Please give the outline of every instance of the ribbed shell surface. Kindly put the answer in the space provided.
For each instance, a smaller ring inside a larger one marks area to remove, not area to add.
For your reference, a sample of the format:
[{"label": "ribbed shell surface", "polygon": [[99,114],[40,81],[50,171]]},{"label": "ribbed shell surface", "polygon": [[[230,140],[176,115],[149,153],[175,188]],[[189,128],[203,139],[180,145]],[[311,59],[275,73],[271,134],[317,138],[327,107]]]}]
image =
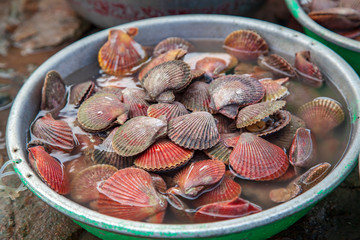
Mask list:
[{"label": "ribbed shell surface", "polygon": [[279,84],[276,81],[272,80],[262,80],[261,83],[265,89],[265,95],[263,99],[263,101],[273,101],[281,99],[285,97],[290,94],[287,88],[286,87]]},{"label": "ribbed shell surface", "polygon": [[42,88],[41,109],[42,110],[51,110],[57,108],[64,102],[66,93],[65,84],[62,79],[59,73],[55,71],[49,71],[46,75],[43,87]]},{"label": "ribbed shell surface", "polygon": [[153,51],[153,56],[155,57],[174,49],[182,49],[188,51],[192,46],[192,44],[184,39],[183,38],[175,37],[169,37],[159,42],[155,47]]},{"label": "ribbed shell surface", "polygon": [[88,81],[78,84],[75,85],[71,87],[69,102],[71,104],[75,104],[73,105],[78,106],[84,101],[88,98],[90,97],[94,90],[95,86],[94,82],[90,81]]},{"label": "ribbed shell surface", "polygon": [[196,81],[194,82],[188,86],[184,93],[183,93],[181,102],[183,103],[186,108],[190,110],[195,112],[198,111],[206,111],[211,113],[215,113],[214,112],[209,106],[211,99],[211,97],[208,90],[209,86],[210,85],[204,82]]},{"label": "ribbed shell surface", "polygon": [[143,89],[131,88],[125,88],[122,92],[122,96],[123,102],[129,106],[129,118],[131,118],[139,116],[147,116],[147,112],[148,108],[150,105],[145,99],[146,94],[144,90]]},{"label": "ribbed shell surface", "polygon": [[294,69],[289,62],[282,57],[276,54],[272,54],[268,56],[260,56],[258,59],[258,64],[264,68],[274,73],[275,75],[280,76],[291,77],[295,77],[295,73],[296,74]]},{"label": "ribbed shell surface", "polygon": [[175,101],[176,102],[170,103],[163,103],[153,104],[149,106],[147,113],[149,117],[158,118],[162,115],[166,117],[167,121],[168,121],[179,116],[185,115],[189,113],[183,104]]},{"label": "ribbed shell surface", "polygon": [[218,133],[215,120],[211,114],[207,112],[196,112],[178,117],[170,120],[168,126],[168,135],[171,140],[177,144],[185,148],[201,150],[210,148],[215,145],[219,141],[220,137],[219,133]]}]

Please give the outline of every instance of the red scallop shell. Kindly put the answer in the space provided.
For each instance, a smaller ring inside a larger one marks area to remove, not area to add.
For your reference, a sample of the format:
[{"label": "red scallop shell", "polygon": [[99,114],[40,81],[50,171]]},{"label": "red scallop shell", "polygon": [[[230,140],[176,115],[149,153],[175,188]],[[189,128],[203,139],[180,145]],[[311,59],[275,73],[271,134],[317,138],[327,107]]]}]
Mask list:
[{"label": "red scallop shell", "polygon": [[70,161],[68,161],[64,163],[65,167],[65,171],[66,171],[69,177],[70,181],[71,182],[76,175],[82,170],[92,165],[93,165],[93,163],[89,157],[85,155],[81,155],[81,156],[77,158]]},{"label": "red scallop shell", "polygon": [[215,113],[214,112],[209,106],[211,99],[211,97],[208,90],[209,86],[209,84],[203,82],[197,81],[189,85],[185,91],[182,96],[181,102],[183,103],[186,108],[194,112],[199,111],[206,111],[211,113]]},{"label": "red scallop shell", "polygon": [[82,102],[89,98],[94,91],[95,86],[94,82],[90,81],[88,81],[78,84],[75,85],[71,87],[70,94],[69,102],[70,104],[74,104],[75,106],[79,106]]},{"label": "red scallop shell", "polygon": [[64,106],[66,98],[65,99],[66,93],[65,84],[62,79],[59,73],[55,71],[49,71],[46,75],[43,87],[42,86],[41,106],[41,110],[49,110],[58,109]]},{"label": "red scallop shell", "polygon": [[113,138],[112,143],[113,148],[117,154],[128,157],[136,155],[144,151],[160,137],[166,135],[167,129],[167,123],[160,119],[142,116],[138,116],[129,120],[117,130]]},{"label": "red scallop shell", "polygon": [[267,42],[257,33],[251,30],[238,30],[231,33],[225,38],[224,43],[224,47],[226,51],[230,54],[235,56],[239,61],[248,61],[255,60],[261,55],[266,55],[269,49]]},{"label": "red scallop shell", "polygon": [[194,200],[193,203],[195,207],[199,207],[208,204],[218,202],[228,201],[233,199],[239,197],[241,193],[241,186],[232,179],[232,177],[225,175],[225,176],[220,184],[214,189],[201,195],[201,196]]},{"label": "red scallop shell", "polygon": [[171,169],[176,168],[185,164],[192,158],[194,151],[192,150],[186,149],[179,146],[167,139],[162,139],[152,144],[148,149],[135,159],[134,164],[138,167],[144,169],[148,171],[166,171]]},{"label": "red scallop shell", "polygon": [[303,82],[313,87],[317,87],[317,88],[321,87],[324,81],[324,80],[320,71],[319,67],[311,61],[310,56],[310,51],[300,51],[302,52],[297,52],[295,56],[295,67],[300,78]]},{"label": "red scallop shell", "polygon": [[194,218],[194,222],[200,223],[204,223],[218,221],[231,219],[240,217],[248,215],[262,211],[261,207],[239,197],[235,198],[235,199],[228,201],[213,203],[205,205],[196,211]]},{"label": "red scallop shell", "polygon": [[289,164],[288,158],[283,150],[277,146],[257,136],[250,133],[242,133],[240,136],[238,141],[229,158],[229,163],[232,168],[241,178],[259,181],[266,181],[276,179],[285,173],[288,168]]},{"label": "red scallop shell", "polygon": [[59,149],[65,151],[71,151],[75,145],[73,133],[71,128],[68,123],[62,120],[55,120],[49,112],[46,115],[36,120],[34,124],[32,125],[31,130],[33,135],[38,138],[43,142],[51,149]]},{"label": "red scallop shell", "polygon": [[201,150],[210,148],[216,144],[219,140],[220,136],[217,130],[215,120],[211,114],[207,112],[195,112],[193,113],[177,117],[170,120],[168,126],[168,135],[171,140],[177,144],[185,148]]},{"label": "red scallop shell", "polygon": [[71,182],[70,187],[70,196],[73,201],[80,203],[84,203],[92,201],[98,199],[99,193],[97,189],[98,185],[113,175],[118,170],[114,166],[102,164],[98,164],[100,165],[96,165],[88,167],[79,172],[76,176]]},{"label": "red scallop shell", "polygon": [[262,67],[272,72],[276,75],[279,76],[290,77],[295,77],[295,73],[296,74],[294,69],[289,62],[282,57],[276,54],[272,54],[268,56],[260,56],[258,59],[258,64]]},{"label": "red scallop shell", "polygon": [[147,116],[147,111],[150,104],[145,100],[146,93],[143,89],[131,88],[125,88],[122,92],[122,96],[123,102],[129,106],[129,118],[131,118],[139,116]]},{"label": "red scallop shell", "polygon": [[179,116],[190,114],[184,106],[184,105],[179,102],[174,101],[173,103],[163,103],[153,104],[149,106],[147,113],[149,117],[158,118],[162,115],[166,117],[167,121],[168,121]]},{"label": "red scallop shell", "polygon": [[310,133],[312,132],[308,129],[302,128],[298,128],[293,139],[292,145],[291,145],[289,153],[289,161],[293,166],[298,167],[306,168],[314,166],[317,159],[316,142],[315,137]]},{"label": "red scallop shell", "polygon": [[151,175],[142,169],[130,168],[126,168],[118,171],[111,177],[104,182],[98,189],[100,193],[98,203],[99,212],[104,214],[123,219],[138,221],[145,221],[149,218],[151,218],[165,210],[167,206],[167,202],[165,198],[156,191]]},{"label": "red scallop shell", "polygon": [[37,146],[28,149],[29,151],[29,160],[33,167],[34,167],[41,178],[49,187],[58,193],[64,195],[69,193],[70,189],[70,184],[68,175],[65,169],[63,164],[48,154],[42,146]]},{"label": "red scallop shell", "polygon": [[153,56],[156,57],[171,50],[176,49],[181,49],[187,51],[193,47],[191,43],[182,38],[176,37],[169,37],[159,42],[155,47],[153,51]]},{"label": "red scallop shell", "polygon": [[77,115],[77,119],[81,127],[85,130],[90,132],[103,131],[110,127],[116,119],[121,125],[127,118],[129,107],[121,102],[121,100],[117,95],[109,93],[97,93],[82,103],[78,111]]},{"label": "red scallop shell", "polygon": [[101,47],[98,53],[98,61],[101,68],[104,72],[113,75],[122,75],[134,73],[135,69],[134,68],[143,62],[146,58],[146,53],[140,44],[133,40],[131,36],[126,32],[122,30],[118,29],[113,29],[109,31],[108,41]]},{"label": "red scallop shell", "polygon": [[276,81],[272,80],[262,80],[261,83],[265,89],[265,95],[263,99],[263,101],[273,101],[281,99],[285,97],[290,94],[290,93],[287,88],[288,87],[283,86]]},{"label": "red scallop shell", "polygon": [[163,178],[159,175],[158,174],[150,173],[151,176],[154,184],[155,189],[161,193],[165,193],[167,189],[167,185]]},{"label": "red scallop shell", "polygon": [[217,76],[221,73],[225,71],[227,69],[227,65],[225,61],[223,59],[215,57],[206,57],[198,61],[197,62],[195,68],[198,69],[202,70],[209,76],[213,78]]},{"label": "red scallop shell", "polygon": [[174,180],[178,185],[184,197],[193,198],[197,196],[202,192],[213,185],[219,182],[223,177],[225,173],[225,165],[221,161],[215,160],[201,160],[203,161],[194,162],[189,165],[183,169],[176,175]]}]

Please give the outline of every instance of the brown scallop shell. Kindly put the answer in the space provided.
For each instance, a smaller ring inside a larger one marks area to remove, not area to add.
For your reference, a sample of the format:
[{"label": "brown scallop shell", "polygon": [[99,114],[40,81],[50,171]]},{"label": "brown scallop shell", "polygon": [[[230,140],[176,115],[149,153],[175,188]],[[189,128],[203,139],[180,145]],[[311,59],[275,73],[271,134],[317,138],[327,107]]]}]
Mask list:
[{"label": "brown scallop shell", "polygon": [[235,147],[229,157],[229,163],[231,167],[239,177],[252,180],[261,181],[266,181],[276,179],[285,173],[288,168],[289,164],[288,158],[283,150],[277,146],[257,136],[250,133],[242,133],[239,138]]},{"label": "brown scallop shell", "polygon": [[276,203],[280,203],[288,201],[297,196],[302,192],[301,186],[295,181],[293,181],[289,183],[286,188],[280,188],[274,189],[270,191],[269,196],[272,201]]},{"label": "brown scallop shell", "polygon": [[225,115],[217,114],[216,114],[212,116],[216,119],[218,132],[221,134],[224,133],[231,133],[237,131],[236,124],[237,123],[233,120],[224,116]]},{"label": "brown scallop shell", "polygon": [[138,78],[140,82],[143,82],[143,79],[144,77],[149,71],[150,70],[156,66],[160,65],[162,63],[174,60],[179,60],[184,57],[184,56],[187,52],[186,50],[180,49],[172,49],[174,50],[169,50],[169,51],[162,54],[154,58],[145,66],[142,69],[139,73]]},{"label": "brown scallop shell", "polygon": [[[220,77],[211,82],[209,86],[209,92],[211,96],[211,102],[210,107],[211,107],[218,111],[225,107],[230,106],[234,106],[237,108],[258,102],[262,99],[265,93],[265,90],[259,81],[246,75],[225,75],[227,76]],[[226,116],[233,119],[236,117],[237,110],[234,116]]]},{"label": "brown scallop shell", "polygon": [[241,187],[238,183],[233,180],[232,176],[229,176],[225,174],[225,176],[219,185],[214,189],[201,195],[201,196],[194,200],[193,203],[195,207],[199,207],[208,204],[217,202],[221,202],[231,200],[240,196],[241,192]]},{"label": "brown scallop shell", "polygon": [[155,100],[157,98],[163,93],[169,91],[178,91],[185,87],[190,83],[191,77],[190,68],[187,64],[180,60],[175,60],[173,61],[165,62],[153,68],[144,76],[143,81],[144,88],[146,89],[151,99]]},{"label": "brown scallop shell", "polygon": [[213,203],[205,205],[196,211],[194,218],[194,222],[199,223],[205,223],[232,219],[248,215],[262,211],[261,207],[239,197],[236,198],[228,201]]},{"label": "brown scallop shell", "polygon": [[[352,8],[340,7],[334,7],[316,11],[312,11],[307,14],[313,20],[322,26],[331,30],[344,30],[358,28],[360,25],[360,11]],[[359,3],[356,4],[359,5]]]},{"label": "brown scallop shell", "polygon": [[231,153],[231,149],[230,149],[220,140],[216,145],[211,148],[204,150],[204,152],[209,158],[220,161],[227,165],[228,165],[229,161],[229,157]]},{"label": "brown scallop shell", "polygon": [[276,81],[272,80],[262,80],[261,83],[265,89],[265,95],[263,99],[263,101],[273,101],[281,99],[285,97],[290,94],[290,93],[287,88],[288,87],[283,86]]},{"label": "brown scallop shell", "polygon": [[163,103],[153,104],[149,106],[147,113],[149,117],[158,118],[162,115],[166,117],[167,121],[168,121],[179,116],[190,114],[184,106],[184,105],[179,102],[174,101],[173,103]]},{"label": "brown scallop shell", "polygon": [[317,158],[317,150],[315,137],[312,135],[310,130],[308,129],[302,128],[298,128],[296,132],[291,146],[289,152],[289,162],[295,167],[308,168],[314,166],[316,162]]},{"label": "brown scallop shell", "polygon": [[78,106],[84,101],[90,97],[94,91],[95,86],[94,82],[90,81],[88,81],[78,84],[75,85],[71,87],[70,94],[69,103]]},{"label": "brown scallop shell", "polygon": [[209,77],[214,78],[218,77],[219,74],[224,72],[234,67],[237,63],[237,61],[235,57],[231,58],[233,59],[230,64],[229,66],[226,61],[221,58],[215,57],[204,57],[204,58],[196,62],[195,70],[196,69],[203,70]]},{"label": "brown scallop shell", "polygon": [[68,161],[64,163],[65,169],[69,177],[70,181],[71,182],[78,173],[82,170],[88,167],[93,165],[93,163],[89,157],[85,155],[81,155],[81,156],[77,158],[70,161]]},{"label": "brown scallop shell", "polygon": [[63,164],[48,154],[42,146],[38,146],[27,149],[29,150],[29,160],[34,169],[35,169],[43,181],[52,189],[58,193],[64,195],[69,193],[70,189],[70,185],[69,178]]},{"label": "brown scallop shell", "polygon": [[125,88],[122,92],[122,96],[123,102],[129,106],[129,118],[131,118],[139,116],[147,116],[147,111],[150,104],[145,100],[146,93],[143,89],[131,88]]},{"label": "brown scallop shell", "polygon": [[254,124],[271,115],[285,106],[286,102],[281,100],[279,101],[273,101],[257,103],[249,106],[247,106],[240,110],[237,117],[236,124],[237,128],[243,128],[251,125]]},{"label": "brown scallop shell", "polygon": [[98,55],[98,61],[101,68],[104,72],[113,75],[121,75],[130,74],[134,72],[136,67],[143,62],[146,58],[146,53],[140,44],[133,40],[131,36],[126,32],[122,30],[118,29],[113,29],[109,31],[108,41],[99,49]]},{"label": "brown scallop shell", "polygon": [[[269,120],[270,124],[267,124],[266,122],[266,128],[262,130],[257,132],[258,131],[253,132],[258,136],[265,136],[279,131],[285,127],[290,123],[291,119],[291,113],[285,110],[279,110],[269,117]],[[252,126],[250,126],[245,129],[249,131],[249,128]]]},{"label": "brown scallop shell", "polygon": [[331,164],[330,164],[326,162],[318,164],[317,165],[311,168],[300,177],[298,182],[304,192],[308,190],[317,184],[327,176],[331,169]]},{"label": "brown scallop shell", "polygon": [[54,71],[51,71],[47,72],[44,83],[42,88],[41,105],[41,110],[51,110],[61,108],[65,105],[66,97],[66,93],[65,84],[62,79],[59,73],[53,70]]},{"label": "brown scallop shell", "polygon": [[300,51],[302,52],[297,52],[295,56],[295,67],[299,76],[300,79],[305,83],[313,87],[317,88],[321,87],[324,81],[324,80],[320,71],[319,67],[311,61],[310,55],[310,51]]},{"label": "brown scallop shell", "polygon": [[265,70],[257,65],[256,65],[249,63],[243,62],[241,62],[235,67],[234,72],[234,73],[238,75],[247,74],[251,77],[252,77],[258,80],[263,79],[271,79],[273,78],[273,74],[269,71]]},{"label": "brown scallop shell", "polygon": [[181,49],[187,51],[188,51],[192,48],[193,48],[192,44],[186,40],[182,38],[176,37],[169,37],[159,42],[155,47],[153,51],[153,56],[156,57],[171,50],[177,49]]},{"label": "brown scallop shell", "polygon": [[134,157],[126,157],[118,155],[115,151],[112,146],[112,141],[115,134],[119,127],[115,127],[110,133],[104,141],[98,146],[96,146],[91,156],[92,161],[97,164],[107,164],[115,166],[118,169],[120,169],[132,166],[134,161]]},{"label": "brown scallop shell", "polygon": [[263,56],[263,55],[258,58],[258,64],[265,69],[270,71],[276,75],[286,77],[291,77],[289,78],[295,77],[296,74],[294,69],[289,62],[282,57],[276,54],[272,54],[268,56]]},{"label": "brown scallop shell", "polygon": [[82,103],[78,111],[77,115],[77,119],[81,127],[85,130],[91,132],[103,131],[110,127],[116,120],[120,124],[124,123],[127,118],[129,107],[123,103],[122,103],[120,98],[114,94],[108,93],[99,93],[94,95]]},{"label": "brown scallop shell", "polygon": [[179,146],[167,139],[161,139],[153,144],[134,160],[134,165],[147,171],[165,171],[179,167],[185,164],[193,157],[194,151],[192,150],[186,149]]},{"label": "brown scallop shell", "polygon": [[65,151],[71,151],[75,145],[73,133],[71,128],[68,123],[62,120],[55,120],[49,112],[46,115],[36,120],[31,127],[31,131],[34,136],[38,138],[44,143],[51,149],[59,149]]},{"label": "brown scallop shell", "polygon": [[214,111],[210,109],[209,105],[211,100],[211,97],[208,90],[209,86],[209,84],[203,82],[197,81],[196,81],[189,85],[185,91],[182,96],[181,102],[183,103],[186,108],[194,112],[202,111],[206,111],[212,113],[214,113]]},{"label": "brown scallop shell", "polygon": [[113,138],[112,145],[116,153],[122,156],[133,156],[138,154],[146,150],[149,146],[155,142],[157,138],[164,136],[167,132],[167,122],[160,119],[142,116],[138,116],[129,120],[117,130]]},{"label": "brown scallop shell", "polygon": [[113,175],[118,170],[114,166],[102,164],[94,165],[80,171],[72,181],[70,185],[70,196],[73,201],[80,203],[84,203],[96,200],[98,199],[99,193],[97,189],[98,185]]},{"label": "brown scallop shell", "polygon": [[215,160],[201,160],[203,161],[194,162],[189,165],[185,168],[180,171],[175,177],[174,181],[178,184],[180,190],[183,196],[187,198],[192,198],[196,197],[205,190],[217,183],[222,179],[225,173],[225,165],[221,161]]},{"label": "brown scallop shell", "polygon": [[235,56],[239,61],[247,61],[256,60],[260,55],[264,55],[268,53],[269,48],[266,42],[259,34],[254,31],[250,30],[238,30],[231,33],[225,38],[224,43],[224,47],[226,51],[230,54]]},{"label": "brown scallop shell", "polygon": [[169,138],[177,144],[185,148],[201,150],[210,148],[214,146],[220,140],[220,136],[217,130],[215,120],[211,114],[207,112],[195,112],[190,114],[185,115],[174,118],[169,121],[168,132]]},{"label": "brown scallop shell", "polygon": [[145,221],[149,218],[153,217],[166,210],[167,202],[165,198],[156,191],[151,175],[142,169],[130,168],[126,168],[118,171],[111,177],[104,182],[98,189],[100,193],[98,203],[99,212],[104,214],[123,219],[138,221]]},{"label": "brown scallop shell", "polygon": [[311,131],[317,135],[321,135],[322,136],[337,126],[341,124],[344,120],[344,113],[339,103],[334,100],[330,98],[317,98],[312,101],[305,104],[299,108],[298,113],[299,117],[305,121],[307,127],[311,129]]}]

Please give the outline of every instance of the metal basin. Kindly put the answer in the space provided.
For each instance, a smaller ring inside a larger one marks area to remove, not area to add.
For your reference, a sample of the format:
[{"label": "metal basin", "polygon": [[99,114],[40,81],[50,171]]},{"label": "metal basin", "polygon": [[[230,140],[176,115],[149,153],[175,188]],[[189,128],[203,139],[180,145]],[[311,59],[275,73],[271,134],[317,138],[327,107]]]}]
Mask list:
[{"label": "metal basin", "polygon": [[306,34],[311,37],[323,43],[332,49],[345,59],[355,70],[360,75],[360,42],[340,35],[329,30],[323,27],[311,19],[305,12],[300,5],[298,0],[285,0],[286,3],[290,11],[295,18],[303,27]]},{"label": "metal basin", "polygon": [[263,4],[264,0],[197,0],[195,1],[187,0],[118,0],[84,1],[85,0],[68,0],[68,2],[71,6],[79,15],[98,26],[104,28],[112,27],[121,24],[132,21],[143,19],[170,15],[187,14],[218,14],[241,15],[247,15]]},{"label": "metal basin", "polygon": [[27,161],[26,140],[29,127],[39,109],[41,88],[46,71],[55,69],[65,78],[75,71],[87,65],[97,61],[97,53],[100,47],[107,39],[108,30],[104,30],[81,40],[67,47],[52,57],[38,68],[26,82],[18,94],[13,104],[9,117],[6,136],[8,152],[10,159],[14,159],[14,168],[25,185],[40,198],[59,211],[67,215],[87,230],[104,239],[122,239],[149,238],[172,238],[221,237],[221,239],[265,239],[278,232],[287,228],[305,214],[318,201],[324,197],[342,182],[355,166],[360,142],[360,132],[358,116],[360,109],[360,82],[355,72],[342,58],[325,46],[298,32],[276,25],[262,21],[238,17],[211,15],[188,15],[186,16],[174,16],[149,19],[121,25],[120,28],[139,27],[139,34],[134,39],[144,45],[152,45],[169,36],[176,36],[188,39],[200,38],[223,39],[231,32],[240,28],[253,29],[264,37],[273,51],[293,56],[295,52],[305,49],[309,49],[314,59],[334,87],[338,89],[349,111],[345,119],[351,127],[351,132],[347,148],[341,161],[322,182],[303,194],[290,201],[259,213],[237,219],[205,224],[154,224],[124,220],[103,215],[82,206],[54,192],[42,182],[29,165]]}]

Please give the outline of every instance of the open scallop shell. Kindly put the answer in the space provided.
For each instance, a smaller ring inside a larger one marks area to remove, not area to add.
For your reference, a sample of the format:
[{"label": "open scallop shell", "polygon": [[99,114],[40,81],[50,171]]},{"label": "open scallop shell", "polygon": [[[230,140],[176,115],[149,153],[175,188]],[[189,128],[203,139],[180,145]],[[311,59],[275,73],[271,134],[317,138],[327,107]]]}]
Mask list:
[{"label": "open scallop shell", "polygon": [[192,150],[186,149],[179,146],[167,139],[161,139],[153,144],[145,151],[135,159],[134,164],[138,167],[144,169],[148,171],[165,171],[176,168],[185,164],[193,157],[194,151]]},{"label": "open scallop shell", "polygon": [[261,55],[267,54],[269,47],[265,40],[258,34],[254,31],[250,30],[238,30],[231,33],[225,38],[224,43],[224,47],[226,51],[230,54],[235,56],[239,61],[248,61],[255,60]]},{"label": "open scallop shell", "polygon": [[169,37],[159,42],[155,47],[153,51],[153,56],[156,57],[171,50],[176,49],[181,49],[187,51],[188,51],[193,47],[191,43],[182,38],[176,37]]},{"label": "open scallop shell", "polygon": [[203,82],[197,81],[189,85],[183,94],[181,102],[183,103],[186,108],[194,112],[199,111],[206,111],[211,113],[215,113],[214,112],[209,106],[211,99],[211,97],[208,90],[209,86],[209,84]]},{"label": "open scallop shell", "polygon": [[196,211],[194,218],[194,222],[201,223],[213,222],[222,220],[226,220],[240,217],[248,215],[262,211],[261,207],[239,197],[235,198],[235,199],[228,201],[213,203],[205,205]]},{"label": "open scallop shell", "polygon": [[78,111],[77,115],[77,119],[81,127],[85,130],[91,132],[103,131],[110,127],[114,123],[115,119],[120,124],[124,123],[127,118],[129,107],[120,101],[122,100],[116,95],[109,93],[97,93],[85,101],[81,105]]},{"label": "open scallop shell", "polygon": [[147,116],[147,111],[150,104],[145,100],[146,93],[143,89],[131,88],[125,88],[122,92],[122,96],[123,102],[129,106],[129,118],[131,118],[139,116]]},{"label": "open scallop shell", "polygon": [[317,88],[321,87],[324,81],[324,80],[320,71],[319,67],[311,61],[310,55],[310,51],[300,51],[302,52],[297,52],[295,56],[295,67],[300,78],[303,82],[313,87],[317,87]]},{"label": "open scallop shell", "polygon": [[257,136],[250,133],[242,133],[239,138],[235,147],[230,155],[229,163],[232,168],[239,177],[246,179],[260,181],[266,181],[276,179],[285,173],[288,168],[289,164],[288,158],[283,150],[277,146]]},{"label": "open scallop shell", "polygon": [[112,145],[116,153],[122,156],[133,156],[138,154],[144,151],[160,137],[166,135],[167,129],[167,122],[160,119],[142,116],[138,116],[129,120],[117,130],[113,138]]},{"label": "open scallop shell", "polygon": [[185,115],[174,118],[169,121],[169,126],[168,134],[169,138],[177,144],[185,148],[201,150],[210,148],[216,144],[219,140],[220,136],[217,130],[215,120],[211,114],[207,112],[196,112],[189,114]]},{"label": "open scallop shell", "polygon": [[295,77],[295,71],[293,67],[291,66],[289,62],[282,57],[276,54],[272,54],[268,56],[260,56],[258,59],[258,64],[262,67],[272,72],[277,76],[290,77],[290,78]]},{"label": "open scallop shell", "polygon": [[74,104],[75,106],[79,106],[82,102],[89,98],[94,91],[95,86],[94,82],[90,81],[88,81],[78,84],[75,85],[71,87],[70,94],[69,102],[70,104]]},{"label": "open scallop shell", "polygon": [[324,135],[337,126],[341,124],[344,120],[344,113],[339,103],[333,99],[327,98],[317,98],[312,101],[305,104],[299,108],[298,113],[299,117],[305,121],[306,125],[311,131],[317,135]]},{"label": "open scallop shell", "polygon": [[134,68],[143,62],[146,58],[146,53],[140,44],[133,40],[131,36],[126,32],[120,29],[111,29],[109,32],[108,40],[101,48],[98,53],[98,61],[101,68],[104,72],[113,75],[122,75],[134,73],[135,69]]},{"label": "open scallop shell", "polygon": [[285,97],[290,94],[290,93],[287,88],[288,87],[283,86],[276,81],[272,80],[262,80],[261,83],[265,89],[265,95],[263,99],[263,101],[273,101],[281,99]]},{"label": "open scallop shell", "polygon": [[70,192],[70,196],[73,201],[80,203],[84,203],[96,200],[98,199],[99,193],[97,189],[98,185],[113,175],[118,170],[114,166],[102,164],[94,165],[80,171],[72,181],[70,187],[71,191]]},{"label": "open scallop shell", "polygon": [[[258,136],[264,136],[275,133],[275,132],[279,131],[285,127],[290,123],[291,119],[291,113],[285,110],[279,110],[272,115],[265,119],[269,119],[265,122],[265,128],[260,131],[258,131],[257,123],[253,125],[247,127],[246,130],[252,132]],[[254,130],[253,126],[254,127],[256,128]],[[251,129],[252,131],[249,130]]]},{"label": "open scallop shell", "polygon": [[65,83],[63,81],[59,73],[55,71],[49,71],[46,75],[43,87],[42,86],[41,106],[41,110],[52,110],[61,108],[65,105],[66,95]]},{"label": "open scallop shell", "polygon": [[168,121],[179,116],[185,115],[189,113],[182,103],[174,101],[176,102],[170,103],[163,103],[153,104],[149,106],[147,113],[149,117],[158,118],[162,115],[166,117],[167,121]]},{"label": "open scallop shell", "polygon": [[154,185],[151,175],[142,169],[130,168],[125,168],[117,172],[103,183],[98,189],[100,193],[98,204],[99,212],[104,214],[123,219],[138,221],[145,221],[149,218],[153,217],[162,212],[164,212],[167,206],[167,202],[164,197],[157,192]]},{"label": "open scallop shell", "polygon": [[34,136],[38,138],[44,143],[51,149],[60,149],[66,151],[71,151],[75,145],[73,133],[71,128],[68,123],[62,120],[55,120],[49,112],[46,115],[36,120],[32,126],[31,131]]},{"label": "open scallop shell", "polygon": [[69,193],[70,189],[70,185],[69,178],[63,164],[48,154],[42,146],[38,146],[29,148],[29,160],[31,164],[35,169],[43,181],[52,189],[58,193],[64,195]]}]

